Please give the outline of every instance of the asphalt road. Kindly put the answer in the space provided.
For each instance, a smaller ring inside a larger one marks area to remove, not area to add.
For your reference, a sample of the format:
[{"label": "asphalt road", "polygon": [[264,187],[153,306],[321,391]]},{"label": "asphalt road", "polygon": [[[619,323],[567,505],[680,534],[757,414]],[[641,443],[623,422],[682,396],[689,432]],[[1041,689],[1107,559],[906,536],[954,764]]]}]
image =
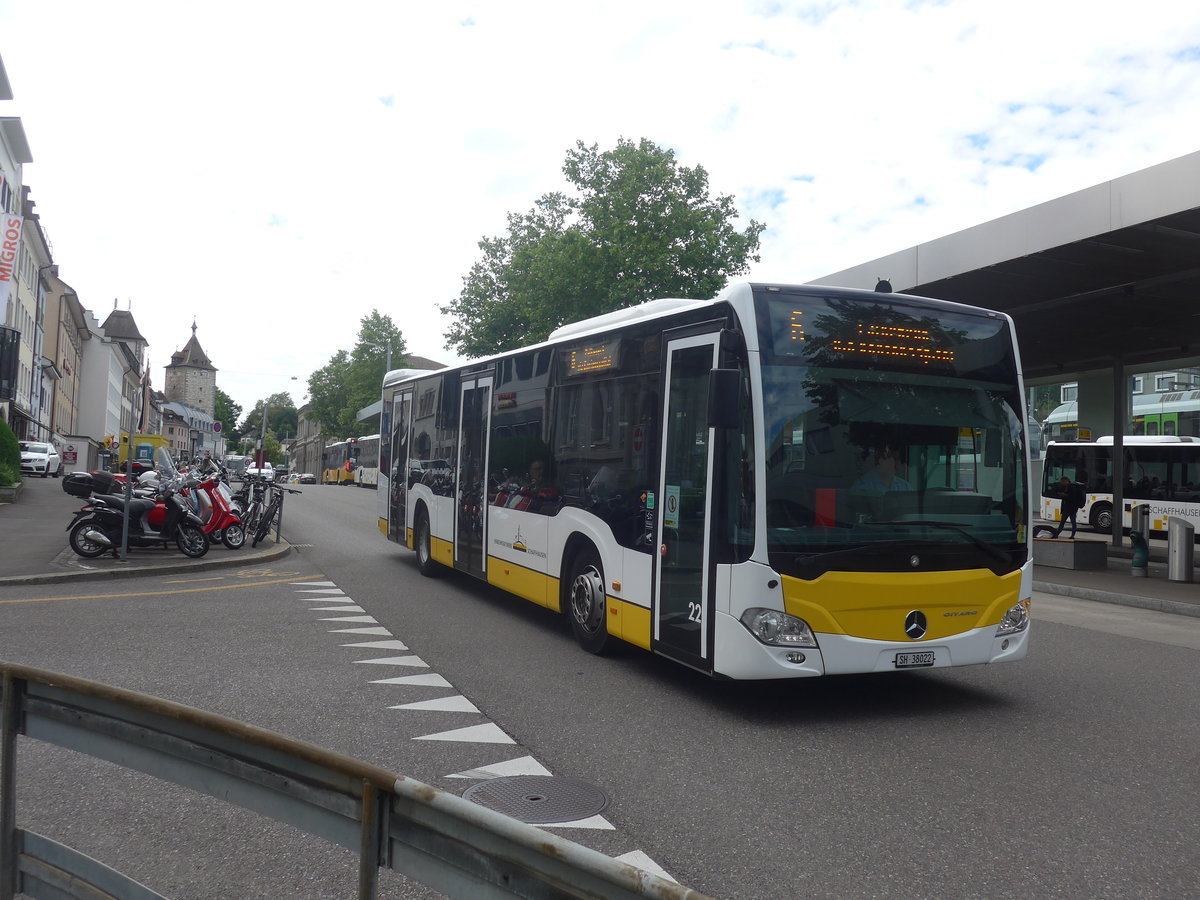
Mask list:
[{"label": "asphalt road", "polygon": [[[375,493],[353,488],[309,487],[286,507],[285,535],[300,549],[271,567],[169,578],[8,589],[0,600],[0,656],[162,696],[298,737],[459,793],[476,780],[455,776],[513,761],[598,785],[612,798],[600,821],[554,831],[611,855],[644,854],[681,882],[716,897],[1193,897],[1200,880],[1195,810],[1200,791],[1200,706],[1194,698],[1200,619],[1037,596],[1031,658],[1009,666],[763,684],[718,683],[635,649],[604,659],[579,651],[560,617],[458,576],[420,578],[410,553],[383,540],[375,527]],[[19,821],[95,854],[173,897],[352,897],[353,858],[227,806],[88,759],[22,742]],[[406,650],[344,646],[385,638],[339,632],[342,627],[384,627]],[[388,876],[383,896],[426,896],[425,890]],[[445,685],[372,682],[412,675],[439,675]],[[378,624],[324,621],[369,614]],[[415,656],[419,662],[366,662]],[[469,728],[472,740],[445,737]],[[333,581],[328,589],[296,582]]]}]

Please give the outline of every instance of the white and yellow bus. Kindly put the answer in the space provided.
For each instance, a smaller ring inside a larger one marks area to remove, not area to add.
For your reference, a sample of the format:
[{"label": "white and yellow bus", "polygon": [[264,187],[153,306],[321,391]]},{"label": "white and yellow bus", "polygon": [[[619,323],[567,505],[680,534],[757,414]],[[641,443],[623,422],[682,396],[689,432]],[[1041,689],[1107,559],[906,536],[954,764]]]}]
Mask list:
[{"label": "white and yellow bus", "polygon": [[387,537],[414,550],[422,574],[457,570],[566,615],[578,643],[595,653],[623,640],[720,678],[763,679],[968,665],[1021,659],[1027,653],[1032,586],[1026,414],[1012,321],[1001,313],[902,295],[806,286],[736,284],[709,301],[659,300],[559,328],[542,344],[436,372],[395,371],[384,377],[380,454],[379,526]]},{"label": "white and yellow bus", "polygon": [[[1200,437],[1185,435],[1125,435],[1123,439],[1123,469],[1125,482],[1122,505],[1121,527],[1128,530],[1132,525],[1132,508],[1145,503],[1149,506],[1148,529],[1153,532],[1167,531],[1170,517],[1184,518],[1195,528],[1200,529]],[[1058,486],[1062,477],[1083,485],[1085,504],[1078,512],[1077,521],[1104,533],[1111,533],[1115,521],[1113,483],[1113,437],[1105,435],[1094,442],[1053,442],[1048,445],[1045,458],[1041,504],[1041,518],[1055,522],[1061,520],[1061,497]]]},{"label": "white and yellow bus", "polygon": [[357,438],[353,463],[353,474],[354,482],[360,487],[369,487],[374,488],[378,487],[379,465],[379,434],[361,436]]}]

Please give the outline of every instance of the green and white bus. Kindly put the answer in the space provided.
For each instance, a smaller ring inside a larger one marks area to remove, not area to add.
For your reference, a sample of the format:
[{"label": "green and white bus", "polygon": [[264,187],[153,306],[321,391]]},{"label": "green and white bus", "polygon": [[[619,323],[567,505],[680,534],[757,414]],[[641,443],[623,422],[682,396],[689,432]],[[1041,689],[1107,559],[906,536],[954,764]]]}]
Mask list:
[{"label": "green and white bus", "polygon": [[413,549],[422,574],[456,570],[566,615],[580,645],[595,653],[623,640],[717,677],[760,679],[967,665],[1016,660],[1027,654],[1031,594],[1027,421],[1013,322],[1001,313],[912,296],[821,287],[733,284],[712,300],[662,299],[561,327],[544,343],[437,372],[396,371],[384,377],[380,453],[379,527],[387,538]]}]

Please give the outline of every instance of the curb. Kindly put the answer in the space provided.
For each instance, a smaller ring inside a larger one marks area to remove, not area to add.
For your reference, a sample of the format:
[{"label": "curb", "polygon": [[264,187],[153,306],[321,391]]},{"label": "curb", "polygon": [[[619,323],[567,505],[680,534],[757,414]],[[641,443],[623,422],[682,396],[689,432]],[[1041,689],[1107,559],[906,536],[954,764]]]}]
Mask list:
[{"label": "curb", "polygon": [[[94,580],[112,580],[129,577],[140,577],[211,569],[240,567],[281,559],[292,552],[293,546],[285,540],[281,540],[268,550],[254,550],[236,555],[210,559],[206,557],[199,560],[180,559],[148,564],[137,564],[143,561],[133,557],[129,563],[111,562],[112,568],[82,570],[0,577],[0,585],[32,585]],[[63,553],[75,556],[69,549]]]},{"label": "curb", "polygon": [[1073,586],[1050,582],[1033,581],[1034,590],[1044,593],[1092,601],[1194,617],[1200,617],[1200,604],[1193,604],[1158,598],[1142,597]]}]

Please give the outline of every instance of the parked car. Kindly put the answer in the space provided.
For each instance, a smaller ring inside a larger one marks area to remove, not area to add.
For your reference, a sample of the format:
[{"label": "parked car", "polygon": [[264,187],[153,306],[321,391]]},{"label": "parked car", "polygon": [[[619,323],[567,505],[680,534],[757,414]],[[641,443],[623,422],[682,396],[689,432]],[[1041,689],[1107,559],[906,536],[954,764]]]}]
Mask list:
[{"label": "parked car", "polygon": [[317,482],[316,476],[312,473],[304,473],[298,476],[298,483],[303,484],[316,484]]},{"label": "parked car", "polygon": [[21,457],[19,466],[21,473],[39,475],[44,478],[51,475],[57,478],[62,474],[62,459],[53,444],[49,443],[30,441],[19,441]]}]

